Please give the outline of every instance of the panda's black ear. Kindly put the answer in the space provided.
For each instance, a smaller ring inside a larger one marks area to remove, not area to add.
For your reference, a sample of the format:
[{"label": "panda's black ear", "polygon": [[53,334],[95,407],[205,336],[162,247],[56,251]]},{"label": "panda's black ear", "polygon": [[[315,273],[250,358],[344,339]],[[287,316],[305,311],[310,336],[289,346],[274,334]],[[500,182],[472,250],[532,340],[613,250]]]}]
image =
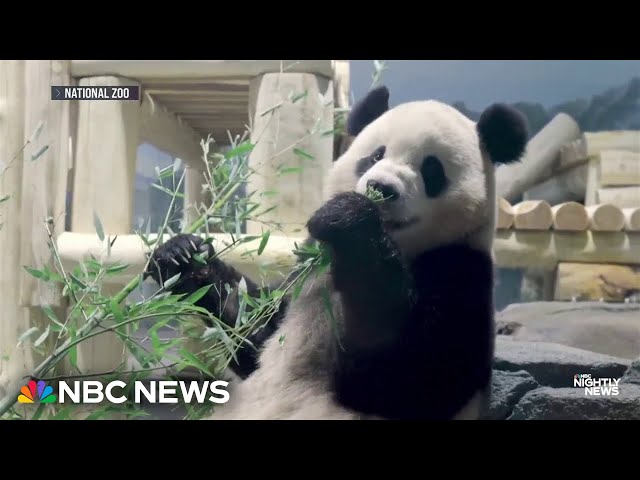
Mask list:
[{"label": "panda's black ear", "polygon": [[347,120],[347,131],[349,135],[356,136],[368,125],[379,117],[388,110],[389,90],[384,86],[379,86],[369,91],[366,96],[357,102],[352,108]]},{"label": "panda's black ear", "polygon": [[525,116],[512,107],[502,104],[494,104],[487,108],[482,114],[476,125],[482,147],[489,155],[494,164],[506,164],[518,161],[525,152],[528,136],[528,128]]}]

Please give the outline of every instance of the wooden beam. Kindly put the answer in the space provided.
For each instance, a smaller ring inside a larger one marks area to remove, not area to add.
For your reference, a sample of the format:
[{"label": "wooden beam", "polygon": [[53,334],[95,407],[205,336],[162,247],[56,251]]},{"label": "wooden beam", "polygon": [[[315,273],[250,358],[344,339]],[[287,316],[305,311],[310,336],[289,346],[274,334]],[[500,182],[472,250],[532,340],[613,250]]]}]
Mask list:
[{"label": "wooden beam", "polygon": [[548,179],[553,175],[555,167],[558,162],[560,149],[566,144],[579,138],[580,134],[580,128],[573,118],[561,112],[553,118],[540,132],[529,141],[525,155],[521,161],[499,167],[496,171],[496,193],[511,202],[515,200],[532,187]]},{"label": "wooden beam", "polygon": [[624,216],[621,209],[613,205],[607,204],[600,204],[588,206],[585,209],[589,218],[589,228],[594,231],[607,231],[612,232],[621,231],[624,227]]},{"label": "wooden beam", "polygon": [[202,150],[200,143],[202,136],[186,122],[182,121],[175,115],[158,102],[151,101],[146,96],[142,101],[140,113],[140,142],[147,142],[153,145],[175,157],[181,158],[186,164],[198,167],[202,166]]},{"label": "wooden beam", "polygon": [[[613,233],[588,231],[578,232],[498,230],[494,243],[494,253],[496,266],[506,268],[527,268],[534,267],[544,270],[554,270],[558,262],[582,262],[628,264],[640,264],[640,233],[618,232]],[[257,275],[266,268],[270,278],[274,279],[295,265],[296,257],[292,254],[296,242],[300,243],[305,239],[301,236],[287,236],[271,235],[267,247],[259,257],[255,253],[262,238],[245,243],[226,251],[220,257],[247,275]],[[130,266],[120,275],[106,280],[122,285],[138,274],[145,265],[148,249],[136,234],[119,235],[112,249],[107,264],[121,262]],[[89,233],[85,234],[66,232],[58,236],[57,243],[64,266],[74,267],[78,261],[92,254],[98,258],[104,258],[105,246],[99,242],[95,234]],[[226,234],[214,234],[214,246],[218,252],[231,243],[231,236]]]},{"label": "wooden beam", "polygon": [[574,231],[582,231],[587,230],[589,223],[589,219],[584,206],[576,202],[566,202],[552,207],[553,221],[553,226],[555,230]]},{"label": "wooden beam", "polygon": [[551,227],[553,220],[552,212],[550,205],[545,201],[534,200],[530,201],[523,201],[514,206],[514,211],[515,215],[513,224],[516,229],[529,230],[546,230]]},{"label": "wooden beam", "polygon": [[561,262],[558,266],[556,285],[554,299],[559,301],[584,300],[615,302],[622,302],[634,293],[640,292],[640,267],[635,266],[587,263],[569,263]]},{"label": "wooden beam", "polygon": [[590,231],[578,232],[498,230],[494,242],[494,255],[497,266],[505,268],[528,268],[533,266],[537,268],[554,269],[559,261],[628,264],[640,264],[640,233],[620,232],[596,232]]},{"label": "wooden beam", "polygon": [[311,73],[331,78],[333,73],[331,60],[193,60],[71,60],[71,74],[76,77],[104,75],[120,76],[133,78],[143,82],[148,79],[219,77],[235,76],[244,77],[254,77],[262,74],[282,72],[291,73]]},{"label": "wooden beam", "polygon": [[498,198],[497,213],[496,228],[501,229],[509,229],[513,225],[514,217],[515,213],[513,207],[503,198]]},{"label": "wooden beam", "polygon": [[627,151],[615,150],[607,150],[600,152],[600,185],[604,187],[609,186],[619,186],[640,185],[640,153]]},{"label": "wooden beam", "polygon": [[597,190],[597,199],[598,203],[606,203],[614,205],[620,208],[631,208],[640,206],[640,186],[631,186],[627,187],[621,187],[603,188]]},{"label": "wooden beam", "polygon": [[625,231],[640,231],[640,206],[635,208],[623,208],[623,214],[625,218]]},{"label": "wooden beam", "polygon": [[584,135],[586,143],[587,154],[589,157],[598,155],[604,150],[622,150],[636,152],[640,152],[640,131],[615,131],[593,132],[585,132]]}]

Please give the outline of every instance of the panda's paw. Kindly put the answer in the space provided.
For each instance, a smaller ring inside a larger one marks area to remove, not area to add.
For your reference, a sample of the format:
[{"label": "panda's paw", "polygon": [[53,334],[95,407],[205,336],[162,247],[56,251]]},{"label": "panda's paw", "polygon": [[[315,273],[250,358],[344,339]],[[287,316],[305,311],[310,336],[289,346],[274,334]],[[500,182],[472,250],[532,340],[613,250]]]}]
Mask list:
[{"label": "panda's paw", "polygon": [[359,241],[364,237],[376,235],[382,231],[382,223],[377,205],[371,200],[365,196],[356,192],[346,192],[334,196],[315,212],[307,223],[308,230],[311,236],[318,240],[330,243],[347,240]]},{"label": "panda's paw", "polygon": [[215,250],[211,244],[206,242],[198,236],[187,234],[180,234],[173,237],[168,241],[157,248],[152,255],[147,268],[145,272],[145,276],[150,276],[158,283],[162,283],[180,273],[192,270],[200,266],[204,266],[207,260],[215,254]]}]

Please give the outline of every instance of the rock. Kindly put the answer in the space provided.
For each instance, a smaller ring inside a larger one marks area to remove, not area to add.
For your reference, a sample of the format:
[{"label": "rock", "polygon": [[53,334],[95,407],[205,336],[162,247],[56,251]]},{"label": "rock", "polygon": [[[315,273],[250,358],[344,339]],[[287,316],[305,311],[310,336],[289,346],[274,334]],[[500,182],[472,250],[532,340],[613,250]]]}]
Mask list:
[{"label": "rock", "polygon": [[640,356],[640,304],[618,304],[594,302],[530,302],[510,305],[496,315],[496,330],[498,334],[511,337],[517,340],[550,342],[632,360]]},{"label": "rock", "polygon": [[523,370],[529,372],[540,385],[555,387],[573,387],[573,379],[575,374],[589,373],[595,378],[620,378],[631,364],[629,360],[610,356],[557,344],[542,342],[529,342],[513,340],[503,340],[499,335],[496,339],[496,348],[494,360],[494,369],[515,372]]},{"label": "rock", "polygon": [[494,370],[493,375],[492,384],[491,401],[488,412],[483,417],[483,419],[490,420],[499,420],[506,419],[511,413],[514,407],[526,392],[538,388],[538,384],[530,374],[525,371],[509,372]]},{"label": "rock", "polygon": [[583,388],[561,388],[557,389],[544,387],[528,392],[517,404],[508,420],[640,420],[640,385],[630,384],[620,384],[619,396],[586,396]]},{"label": "rock", "polygon": [[621,383],[627,383],[640,385],[640,357],[633,362],[629,368],[624,374],[621,380]]}]

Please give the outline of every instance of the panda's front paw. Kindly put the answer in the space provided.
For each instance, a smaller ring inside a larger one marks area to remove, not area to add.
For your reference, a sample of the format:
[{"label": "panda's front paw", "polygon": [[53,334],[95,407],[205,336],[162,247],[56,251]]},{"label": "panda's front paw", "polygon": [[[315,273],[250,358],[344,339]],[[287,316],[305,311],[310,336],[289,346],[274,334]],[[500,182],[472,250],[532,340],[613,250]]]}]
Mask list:
[{"label": "panda's front paw", "polygon": [[307,224],[308,231],[312,237],[318,240],[331,243],[352,239],[354,240],[376,235],[382,230],[382,223],[377,205],[371,200],[365,196],[356,192],[344,192],[333,197],[314,213]]},{"label": "panda's front paw", "polygon": [[180,273],[192,270],[214,255],[215,251],[212,245],[203,241],[199,236],[186,234],[179,234],[157,248],[154,252],[145,271],[145,276],[151,276],[158,284],[162,283]]}]

